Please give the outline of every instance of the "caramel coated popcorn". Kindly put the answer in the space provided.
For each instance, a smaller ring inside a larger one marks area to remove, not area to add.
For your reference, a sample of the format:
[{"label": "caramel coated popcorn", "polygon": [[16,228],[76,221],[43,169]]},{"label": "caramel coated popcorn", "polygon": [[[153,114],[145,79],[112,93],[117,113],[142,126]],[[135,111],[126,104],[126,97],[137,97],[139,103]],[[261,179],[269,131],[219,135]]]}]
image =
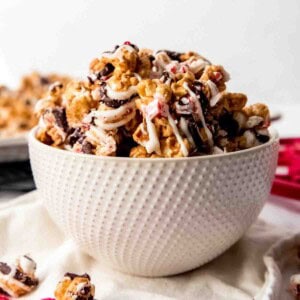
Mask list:
[{"label": "caramel coated popcorn", "polygon": [[95,289],[94,285],[90,282],[90,278],[88,274],[79,275],[71,273],[66,273],[63,279],[59,282],[55,291],[55,299],[58,300],[93,300],[95,293]]},{"label": "caramel coated popcorn", "polygon": [[50,91],[37,105],[36,113],[40,120],[37,132],[37,138],[47,144],[76,152],[104,156],[157,157],[182,157],[229,152],[250,148],[269,141],[269,110],[263,103],[246,106],[247,96],[241,93],[232,93],[227,91],[226,84],[230,78],[229,73],[222,66],[213,64],[201,55],[191,51],[183,53],[166,50],[155,51],[148,49],[140,49],[128,41],[122,45],[117,46],[111,51],[104,52],[90,63],[90,71],[86,81],[74,81],[61,88],[57,87],[56,92]]},{"label": "caramel coated popcorn", "polygon": [[[49,87],[54,88],[52,84],[61,85],[67,83],[70,79],[67,77],[54,74],[43,76],[35,72],[31,73],[31,74],[24,76],[21,80],[20,86],[15,91],[4,86],[0,86],[0,138],[12,137],[24,133],[37,124],[40,115],[34,113],[34,108],[39,99],[46,97]],[[44,100],[43,108],[49,108],[56,105],[60,105],[60,103],[54,103],[54,99],[45,99]],[[52,98],[55,97],[55,91],[53,91]]]},{"label": "caramel coated popcorn", "polygon": [[9,264],[4,262],[0,262],[0,294],[6,295],[10,297],[19,297],[29,293],[34,289],[35,289],[38,284],[38,280],[35,275],[36,268],[36,264],[32,258],[27,255],[23,255],[16,260],[15,264]]}]

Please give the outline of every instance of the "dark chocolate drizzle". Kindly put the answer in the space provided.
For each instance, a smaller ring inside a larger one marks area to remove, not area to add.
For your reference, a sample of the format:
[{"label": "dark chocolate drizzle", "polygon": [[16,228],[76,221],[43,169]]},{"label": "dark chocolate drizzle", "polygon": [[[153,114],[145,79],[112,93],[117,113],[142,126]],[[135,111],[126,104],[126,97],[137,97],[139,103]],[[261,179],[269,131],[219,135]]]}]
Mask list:
[{"label": "dark chocolate drizzle", "polygon": [[99,89],[100,87],[100,94],[101,100],[99,101],[103,103],[107,106],[113,108],[118,108],[123,105],[130,101],[135,97],[136,97],[136,94],[132,95],[129,99],[120,100],[114,99],[112,99],[107,96],[105,86],[106,88],[106,82],[102,81],[100,84]]},{"label": "dark chocolate drizzle", "polygon": [[110,50],[102,52],[104,53],[108,53],[112,54],[116,52],[115,51],[120,47],[119,45],[115,45],[114,49],[110,51]]},{"label": "dark chocolate drizzle", "polygon": [[162,81],[164,83],[168,81],[170,78],[172,83],[174,81],[171,77],[169,73],[170,72],[165,71],[164,70],[160,79],[160,81]]},{"label": "dark chocolate drizzle", "polygon": [[204,89],[204,85],[199,81],[194,81],[194,82],[191,87],[192,91],[197,95],[201,105],[204,115],[207,113],[208,109],[209,102],[203,90]]},{"label": "dark chocolate drizzle", "polygon": [[69,130],[68,129],[68,125],[67,122],[66,113],[64,108],[60,108],[56,107],[58,108],[53,108],[51,111],[53,114],[55,118],[57,125],[65,131]]},{"label": "dark chocolate drizzle", "polygon": [[172,60],[180,61],[180,57],[182,54],[182,53],[174,51],[168,50],[161,50],[157,51],[157,53],[161,52],[165,52]]},{"label": "dark chocolate drizzle", "polygon": [[220,117],[219,122],[220,127],[225,130],[228,134],[228,137],[231,138],[237,135],[239,130],[239,126],[238,122],[234,119],[231,113],[226,112]]},{"label": "dark chocolate drizzle", "polygon": [[270,137],[267,135],[263,135],[256,133],[256,137],[259,142],[261,143],[265,143],[269,141]]},{"label": "dark chocolate drizzle", "polygon": [[189,118],[188,121],[188,128],[191,135],[194,141],[196,148],[198,152],[205,153],[209,152],[209,146],[203,142],[200,136],[199,131],[199,125],[191,118]]},{"label": "dark chocolate drizzle", "polygon": [[81,130],[80,128],[71,128],[68,132],[68,138],[67,143],[71,145],[73,147],[76,142],[84,136],[84,135]]},{"label": "dark chocolate drizzle", "polygon": [[123,105],[127,103],[132,98],[124,100],[119,100],[111,99],[107,97],[105,97],[105,98],[100,101],[105,104],[107,106],[113,108],[118,108]]},{"label": "dark chocolate drizzle", "polygon": [[107,63],[109,64],[106,64],[104,68],[100,71],[95,73],[96,76],[99,81],[103,76],[107,76],[113,72],[115,68],[111,63]]},{"label": "dark chocolate drizzle", "polygon": [[72,280],[75,278],[79,277],[82,278],[88,278],[86,279],[90,280],[90,276],[86,273],[85,273],[81,275],[79,275],[75,273],[68,272],[66,273],[65,273],[64,277],[68,277]]}]

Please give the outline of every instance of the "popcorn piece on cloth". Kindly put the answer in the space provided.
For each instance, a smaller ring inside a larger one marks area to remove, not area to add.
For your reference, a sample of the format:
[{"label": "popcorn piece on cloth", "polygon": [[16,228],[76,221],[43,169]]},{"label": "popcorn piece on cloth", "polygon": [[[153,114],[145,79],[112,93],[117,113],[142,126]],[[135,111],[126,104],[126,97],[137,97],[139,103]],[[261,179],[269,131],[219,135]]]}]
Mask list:
[{"label": "popcorn piece on cloth", "polygon": [[38,280],[35,276],[36,264],[30,256],[24,255],[17,259],[15,264],[8,264],[0,261],[0,293],[12,297],[19,297],[28,293],[32,291],[38,284]]},{"label": "popcorn piece on cloth", "polygon": [[58,300],[93,300],[95,293],[95,289],[94,285],[90,282],[90,276],[87,274],[79,275],[71,273],[66,273],[63,279],[59,282],[55,291],[55,299]]},{"label": "popcorn piece on cloth", "polygon": [[300,298],[300,274],[294,274],[296,275],[291,276],[290,280],[290,284],[289,289],[291,293],[295,298],[295,300],[299,300]]}]

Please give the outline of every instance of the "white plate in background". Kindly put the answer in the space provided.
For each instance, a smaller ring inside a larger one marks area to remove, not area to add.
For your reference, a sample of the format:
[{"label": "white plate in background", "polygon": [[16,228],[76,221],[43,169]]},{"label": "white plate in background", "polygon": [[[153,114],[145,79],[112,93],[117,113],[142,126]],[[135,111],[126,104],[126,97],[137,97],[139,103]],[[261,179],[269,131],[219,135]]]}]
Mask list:
[{"label": "white plate in background", "polygon": [[0,138],[0,163],[16,161],[23,161],[29,159],[28,147],[27,140],[27,133],[16,137],[6,138]]}]

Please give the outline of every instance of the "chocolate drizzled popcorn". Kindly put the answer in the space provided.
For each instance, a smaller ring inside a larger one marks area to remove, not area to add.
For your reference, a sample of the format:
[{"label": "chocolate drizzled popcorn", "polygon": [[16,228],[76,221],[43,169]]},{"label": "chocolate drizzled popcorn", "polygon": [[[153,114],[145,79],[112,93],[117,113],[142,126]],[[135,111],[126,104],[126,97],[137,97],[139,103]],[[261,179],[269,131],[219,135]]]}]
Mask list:
[{"label": "chocolate drizzled popcorn", "polygon": [[4,262],[0,262],[0,294],[12,297],[19,297],[28,293],[35,289],[38,284],[38,280],[35,275],[36,268],[36,264],[32,258],[27,255],[23,255],[16,260],[15,264],[9,264]]},{"label": "chocolate drizzled popcorn", "polygon": [[227,92],[226,84],[230,78],[229,74],[222,66],[213,64],[201,55],[194,52],[183,53],[166,50],[153,51],[148,49],[140,49],[128,41],[122,45],[117,46],[111,51],[104,52],[90,63],[90,71],[86,81],[74,81],[63,87],[51,91],[37,104],[36,113],[40,120],[37,132],[37,138],[44,143],[66,150],[103,156],[158,157],[184,157],[198,155],[216,154],[247,149],[267,142],[270,136],[268,130],[270,120],[268,107],[262,103],[246,106],[247,98],[244,94]]}]

